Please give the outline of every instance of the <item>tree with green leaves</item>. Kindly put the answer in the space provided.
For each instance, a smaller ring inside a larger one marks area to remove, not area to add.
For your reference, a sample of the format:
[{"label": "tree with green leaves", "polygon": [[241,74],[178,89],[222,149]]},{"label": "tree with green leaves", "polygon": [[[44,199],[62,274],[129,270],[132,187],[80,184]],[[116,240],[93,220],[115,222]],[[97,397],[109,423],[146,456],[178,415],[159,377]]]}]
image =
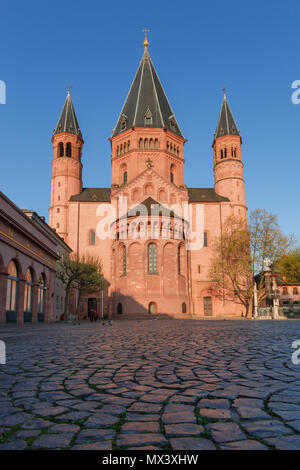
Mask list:
[{"label": "tree with green leaves", "polygon": [[[293,244],[293,238],[285,236],[281,231],[275,215],[268,213],[266,210],[258,209],[250,213],[249,223],[245,220],[239,217],[233,216],[228,217],[224,223],[221,235],[215,239],[213,248],[214,252],[210,268],[210,276],[215,282],[219,296],[229,300],[239,299],[246,311],[246,316],[252,315],[255,284],[255,275],[263,273],[265,260],[269,259],[270,264],[275,264],[276,261],[287,252],[288,248]],[[265,297],[264,276],[258,276],[257,293],[258,303]]]},{"label": "tree with green leaves", "polygon": [[65,291],[64,320],[67,320],[68,316],[69,295],[72,289],[76,288],[78,294],[77,299],[76,314],[78,314],[81,296],[86,293],[99,291],[102,286],[103,289],[103,282],[102,267],[100,259],[89,256],[83,256],[79,257],[75,252],[70,255],[66,255],[58,262],[56,276],[62,283],[65,289]]},{"label": "tree with green leaves", "polygon": [[280,273],[283,283],[299,285],[300,283],[300,248],[297,247],[285,254],[280,258],[276,264],[276,270]]},{"label": "tree with green leaves", "polygon": [[102,273],[102,265],[99,258],[95,258],[90,256],[82,256],[80,259],[80,263],[82,268],[82,272],[78,279],[74,282],[74,286],[77,290],[77,296],[76,315],[78,319],[79,314],[80,302],[83,296],[91,293],[100,292],[106,287],[104,279]]}]

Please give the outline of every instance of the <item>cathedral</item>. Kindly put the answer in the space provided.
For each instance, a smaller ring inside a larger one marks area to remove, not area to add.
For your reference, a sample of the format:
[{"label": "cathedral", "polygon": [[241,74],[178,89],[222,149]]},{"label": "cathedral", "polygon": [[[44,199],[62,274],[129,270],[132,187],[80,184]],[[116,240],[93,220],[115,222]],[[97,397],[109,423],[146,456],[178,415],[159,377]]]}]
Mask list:
[{"label": "cathedral", "polygon": [[82,186],[82,151],[84,142],[69,91],[52,138],[53,153],[49,223],[71,248],[75,253],[92,255],[101,259],[106,285],[105,292],[96,293],[83,299],[80,307],[80,317],[86,316],[91,308],[96,309],[100,316],[110,317],[165,314],[174,317],[192,317],[241,316],[244,312],[244,307],[236,297],[227,298],[219,293],[209,275],[210,261],[213,254],[213,238],[222,236],[222,226],[226,218],[231,215],[247,218],[241,149],[242,139],[225,94],[213,139],[212,152],[214,175],[214,188],[191,188],[186,184],[184,176],[184,146],[186,142],[149,54],[147,37],[145,37],[143,55],[114,129],[110,138],[112,175],[110,188],[93,188]]}]

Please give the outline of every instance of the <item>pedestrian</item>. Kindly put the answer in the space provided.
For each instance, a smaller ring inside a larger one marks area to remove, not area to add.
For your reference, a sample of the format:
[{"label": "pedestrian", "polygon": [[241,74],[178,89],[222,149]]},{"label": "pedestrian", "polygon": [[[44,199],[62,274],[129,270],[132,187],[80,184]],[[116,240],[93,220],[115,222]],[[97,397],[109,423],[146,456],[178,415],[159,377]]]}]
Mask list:
[{"label": "pedestrian", "polygon": [[90,318],[90,322],[93,322],[94,317],[93,310],[94,309],[91,309],[89,314]]},{"label": "pedestrian", "polygon": [[98,317],[97,312],[95,309],[94,314],[94,321],[96,322]]}]

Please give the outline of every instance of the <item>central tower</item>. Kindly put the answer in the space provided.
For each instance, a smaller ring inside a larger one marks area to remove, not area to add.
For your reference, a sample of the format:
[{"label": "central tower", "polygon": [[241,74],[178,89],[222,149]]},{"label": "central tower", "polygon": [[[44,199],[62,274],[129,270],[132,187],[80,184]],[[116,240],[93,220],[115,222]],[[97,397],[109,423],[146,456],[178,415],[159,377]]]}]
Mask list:
[{"label": "central tower", "polygon": [[145,158],[150,150],[153,168],[165,179],[178,187],[184,185],[184,153],[183,149],[185,141],[176,119],[149,55],[147,38],[144,40],[144,52],[127,97],[111,137],[112,163],[112,185],[120,187],[136,178],[146,167]]},{"label": "central tower", "polygon": [[[184,239],[176,236],[180,230],[181,218],[176,216],[167,206],[181,206],[188,201],[188,192],[184,182],[184,148],[185,140],[158,76],[148,51],[148,42],[145,38],[143,55],[124,104],[111,137],[112,184],[111,191],[111,203],[119,210],[116,222],[116,237],[112,245],[112,309],[114,313],[165,313],[182,314],[190,311],[189,298],[189,274],[188,259]],[[128,210],[125,223],[120,212],[119,202],[122,198],[126,198]],[[150,213],[155,205],[163,208],[154,224]],[[161,214],[171,214],[165,228]],[[169,230],[168,236],[164,233]]]}]

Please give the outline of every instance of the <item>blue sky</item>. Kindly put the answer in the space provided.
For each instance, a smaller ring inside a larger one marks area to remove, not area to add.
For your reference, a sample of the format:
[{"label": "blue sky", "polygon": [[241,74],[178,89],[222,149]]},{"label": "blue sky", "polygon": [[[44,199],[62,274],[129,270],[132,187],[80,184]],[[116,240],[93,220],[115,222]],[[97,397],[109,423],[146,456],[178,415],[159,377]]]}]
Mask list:
[{"label": "blue sky", "polygon": [[67,83],[72,83],[71,95],[85,142],[83,153],[83,186],[109,187],[111,182],[110,147],[109,139],[143,52],[143,27],[149,27],[149,52],[187,142],[185,149],[186,162],[185,173],[186,185],[193,187],[213,187],[213,161],[211,145],[222,100],[222,86],[228,87],[228,100],[243,139],[243,159],[245,166],[246,196],[249,209],[264,208],[277,215],[283,231],[288,234],[294,233],[300,242],[299,194],[300,156],[300,105],[291,104],[292,82],[300,79],[299,40],[300,1],[201,1],[191,0],[110,2],[87,0],[83,1],[55,0],[46,2],[1,0],[0,59],[0,79],[7,83],[7,103],[0,106],[0,152],[1,158],[0,189],[20,207],[33,209],[48,219],[52,152],[51,138],[65,99]]}]

